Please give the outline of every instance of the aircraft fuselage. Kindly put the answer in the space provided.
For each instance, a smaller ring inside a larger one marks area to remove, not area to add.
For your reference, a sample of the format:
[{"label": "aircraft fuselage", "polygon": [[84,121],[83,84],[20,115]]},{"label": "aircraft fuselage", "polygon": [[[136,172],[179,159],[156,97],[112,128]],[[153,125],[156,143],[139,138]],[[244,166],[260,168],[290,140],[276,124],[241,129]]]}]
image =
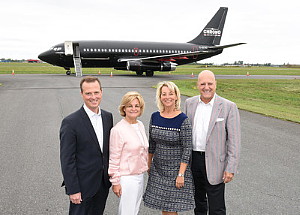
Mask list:
[{"label": "aircraft fuselage", "polygon": [[[173,62],[167,56],[172,54],[187,53],[204,50],[207,50],[207,46],[185,43],[174,43],[152,42],[140,42],[118,41],[73,41],[73,43],[79,45],[80,56],[83,68],[104,67],[113,67],[117,69],[122,69],[126,70],[126,62],[120,62],[119,59],[125,58],[130,59],[130,58],[134,59],[137,57],[151,57],[161,55],[166,55],[166,58],[162,60]],[[70,68],[74,67],[73,56],[69,55],[65,55],[64,44],[60,44],[56,45],[49,50],[39,55],[39,58],[51,64],[67,68]],[[175,57],[177,66],[190,63],[214,56],[222,53],[222,49],[218,50],[210,51],[201,55],[193,55],[185,57]],[[147,62],[151,63],[151,59],[146,61],[149,61]]]},{"label": "aircraft fuselage", "polygon": [[[51,64],[63,67],[68,70],[75,66],[76,75],[82,75],[81,67],[85,68],[100,67],[111,67],[115,69],[135,71],[137,75],[141,75],[145,72],[147,76],[153,76],[153,71],[170,71],[175,70],[176,66],[190,63],[202,60],[220,54],[226,48],[243,44],[239,43],[222,46],[219,45],[222,36],[225,19],[227,14],[228,8],[224,7],[220,7],[216,14],[212,18],[200,33],[192,40],[186,43],[156,42],[121,41],[106,41],[102,40],[98,41],[68,41],[57,45],[39,55],[40,59]],[[67,75],[71,72],[67,70]]]}]

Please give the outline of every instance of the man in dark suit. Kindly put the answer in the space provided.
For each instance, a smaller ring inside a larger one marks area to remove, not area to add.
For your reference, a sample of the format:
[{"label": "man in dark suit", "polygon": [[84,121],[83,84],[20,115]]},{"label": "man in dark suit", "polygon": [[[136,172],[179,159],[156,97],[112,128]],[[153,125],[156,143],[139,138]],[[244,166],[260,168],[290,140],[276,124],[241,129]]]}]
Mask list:
[{"label": "man in dark suit", "polygon": [[238,109],[235,103],[221,97],[216,94],[216,82],[214,74],[208,70],[204,70],[199,74],[197,86],[201,96],[195,96],[186,100],[184,109],[186,114],[190,119],[193,129],[193,145],[192,162],[191,167],[195,185],[195,199],[196,207],[194,211],[195,215],[205,215],[208,210],[210,215],[226,215],[225,198],[225,184],[231,181],[236,173],[239,161],[241,144],[240,118]]},{"label": "man in dark suit", "polygon": [[70,199],[70,203],[69,214],[76,215],[102,215],[104,210],[110,186],[108,173],[109,151],[109,141],[110,131],[113,125],[113,121],[112,114],[103,110],[99,107],[102,97],[102,90],[100,80],[95,77],[87,76],[82,79],[80,83],[81,95],[84,102],[83,106],[77,111],[63,119],[60,130],[60,156],[62,172],[64,180],[63,185],[65,185],[66,193]]}]

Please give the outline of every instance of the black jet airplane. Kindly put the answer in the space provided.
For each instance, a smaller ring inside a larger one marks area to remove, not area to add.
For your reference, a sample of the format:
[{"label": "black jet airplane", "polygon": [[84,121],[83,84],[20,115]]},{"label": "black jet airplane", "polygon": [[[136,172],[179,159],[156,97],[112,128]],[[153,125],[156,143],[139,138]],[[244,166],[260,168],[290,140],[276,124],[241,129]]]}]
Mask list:
[{"label": "black jet airplane", "polygon": [[206,26],[196,38],[186,43],[149,42],[117,41],[69,41],[56,45],[49,50],[40,54],[38,58],[53,65],[63,67],[67,70],[66,74],[70,75],[70,68],[75,67],[75,69],[81,67],[85,68],[106,67],[112,67],[117,70],[126,70],[135,71],[139,77],[145,72],[147,76],[153,76],[154,71],[171,71],[175,70],[176,66],[190,63],[202,60],[222,53],[224,48],[240,45],[245,43],[238,43],[220,46],[220,42],[224,26],[228,8],[221,6],[217,12]]}]

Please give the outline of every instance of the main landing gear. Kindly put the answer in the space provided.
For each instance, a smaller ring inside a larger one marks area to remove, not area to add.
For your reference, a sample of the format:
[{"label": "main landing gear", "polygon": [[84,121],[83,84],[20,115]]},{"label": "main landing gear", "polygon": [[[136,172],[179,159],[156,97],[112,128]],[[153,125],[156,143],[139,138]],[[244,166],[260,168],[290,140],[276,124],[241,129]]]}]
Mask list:
[{"label": "main landing gear", "polygon": [[138,76],[142,76],[143,75],[143,71],[136,71],[136,75]]},{"label": "main landing gear", "polygon": [[[147,77],[152,77],[154,75],[154,71],[150,70],[148,70],[146,71],[145,72]],[[137,76],[142,76],[144,72],[144,71],[136,71]]]},{"label": "main landing gear", "polygon": [[150,70],[146,71],[146,76],[148,77],[152,77],[154,75],[154,71]]}]

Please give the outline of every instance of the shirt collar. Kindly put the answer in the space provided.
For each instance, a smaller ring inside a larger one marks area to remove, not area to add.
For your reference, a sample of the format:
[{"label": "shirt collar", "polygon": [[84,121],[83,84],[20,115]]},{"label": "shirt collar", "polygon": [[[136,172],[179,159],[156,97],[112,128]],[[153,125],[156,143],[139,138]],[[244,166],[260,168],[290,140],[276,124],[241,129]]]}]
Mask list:
[{"label": "shirt collar", "polygon": [[[214,94],[214,95],[210,102],[206,104],[209,105],[208,104],[212,106],[213,106],[215,100],[216,94]],[[199,95],[199,103],[201,103],[205,104],[201,99],[200,96],[202,95]]]},{"label": "shirt collar", "polygon": [[99,105],[99,113],[97,114],[92,111],[87,107],[85,103],[84,103],[83,107],[85,111],[89,117],[90,118],[94,116],[95,115],[101,116],[101,110]]}]

